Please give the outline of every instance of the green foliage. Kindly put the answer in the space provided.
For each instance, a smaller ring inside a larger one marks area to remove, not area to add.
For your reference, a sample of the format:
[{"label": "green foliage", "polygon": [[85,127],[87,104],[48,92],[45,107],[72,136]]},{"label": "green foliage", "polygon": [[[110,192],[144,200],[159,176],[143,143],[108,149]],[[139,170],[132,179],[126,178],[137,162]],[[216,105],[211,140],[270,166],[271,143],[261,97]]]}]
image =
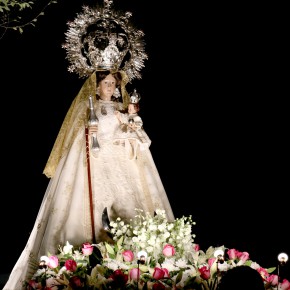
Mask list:
[{"label": "green foliage", "polygon": [[[43,16],[45,10],[49,5],[57,3],[57,0],[48,0],[48,3],[43,7],[41,7],[39,12],[35,7],[36,0],[29,1],[17,0],[0,0],[0,34],[0,40],[4,35],[7,30],[13,30],[18,32],[23,33],[25,27],[30,26],[36,27],[34,26],[40,16]],[[34,16],[28,17],[29,13],[28,9]]]}]

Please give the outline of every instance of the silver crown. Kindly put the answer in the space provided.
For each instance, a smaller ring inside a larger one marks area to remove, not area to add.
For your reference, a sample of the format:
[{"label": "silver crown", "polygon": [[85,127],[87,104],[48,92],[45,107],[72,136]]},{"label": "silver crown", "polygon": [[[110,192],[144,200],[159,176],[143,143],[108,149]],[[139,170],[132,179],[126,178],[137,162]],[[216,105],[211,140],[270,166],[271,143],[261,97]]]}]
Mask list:
[{"label": "silver crown", "polygon": [[139,93],[138,94],[135,88],[133,92],[130,96],[130,103],[133,104],[139,103],[139,102],[141,98],[141,97]]},{"label": "silver crown", "polygon": [[69,29],[65,34],[66,38],[66,42],[62,46],[67,52],[67,58],[70,63],[67,71],[78,73],[80,77],[87,77],[95,71],[104,70],[108,70],[112,71],[123,70],[127,75],[130,82],[133,78],[141,79],[140,71],[144,66],[144,60],[148,58],[144,48],[146,43],[143,40],[144,33],[140,30],[135,30],[128,20],[132,15],[131,11],[123,13],[114,11],[110,8],[113,1],[109,0],[104,0],[104,7],[93,9],[86,6],[83,7],[83,13],[77,15],[73,22],[68,23]]}]

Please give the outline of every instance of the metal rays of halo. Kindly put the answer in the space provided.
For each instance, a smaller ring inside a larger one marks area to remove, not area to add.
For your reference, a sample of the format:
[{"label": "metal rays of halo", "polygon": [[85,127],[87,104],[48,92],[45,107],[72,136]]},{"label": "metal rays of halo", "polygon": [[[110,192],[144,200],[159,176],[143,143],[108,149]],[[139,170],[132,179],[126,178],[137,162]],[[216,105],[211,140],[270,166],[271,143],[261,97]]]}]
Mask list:
[{"label": "metal rays of halo", "polygon": [[88,32],[87,31],[89,27],[100,21],[110,21],[117,25],[126,33],[128,41],[128,52],[126,57],[118,69],[125,71],[130,82],[134,79],[141,79],[140,71],[144,66],[144,62],[148,57],[145,51],[145,43],[143,39],[144,34],[143,31],[135,29],[133,25],[130,23],[129,19],[133,14],[130,12],[113,11],[111,8],[112,0],[104,0],[104,7],[91,8],[87,6],[83,6],[83,12],[77,15],[73,22],[67,22],[68,29],[65,35],[66,42],[62,46],[66,51],[67,55],[66,58],[69,62],[68,71],[77,73],[81,78],[90,76],[96,69],[90,62],[88,58],[84,53],[84,40]]}]

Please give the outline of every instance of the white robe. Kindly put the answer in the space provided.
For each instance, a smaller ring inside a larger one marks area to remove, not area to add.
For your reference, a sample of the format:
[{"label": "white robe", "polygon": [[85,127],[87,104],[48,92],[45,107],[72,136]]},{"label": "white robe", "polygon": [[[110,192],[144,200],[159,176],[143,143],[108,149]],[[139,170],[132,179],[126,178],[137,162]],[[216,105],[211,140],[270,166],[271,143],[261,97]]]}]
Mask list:
[{"label": "white robe", "polygon": [[[94,156],[90,155],[90,174],[92,189],[94,228],[97,243],[105,238],[102,223],[102,211],[107,207],[110,221],[119,217],[128,221],[136,215],[135,208],[142,209],[153,214],[157,208],[166,210],[169,221],[174,221],[174,216],[164,188],[149,149],[137,150],[135,158],[130,158],[130,152],[127,141],[116,143],[115,134],[120,124],[114,112],[116,105],[111,101],[104,101],[100,100],[95,103],[97,116],[99,120],[97,136],[100,146],[99,152]],[[39,256],[58,253],[58,245],[64,245],[67,241],[73,245],[80,245],[85,242],[93,242],[92,235],[87,161],[86,156],[86,143],[85,126],[77,132],[75,138],[67,152],[61,159],[53,176],[50,181],[45,194],[34,226],[25,248],[14,267],[3,290],[18,290],[23,289],[23,282],[32,276],[38,266]],[[101,107],[106,114],[101,113]],[[83,108],[88,106],[82,104]]]}]

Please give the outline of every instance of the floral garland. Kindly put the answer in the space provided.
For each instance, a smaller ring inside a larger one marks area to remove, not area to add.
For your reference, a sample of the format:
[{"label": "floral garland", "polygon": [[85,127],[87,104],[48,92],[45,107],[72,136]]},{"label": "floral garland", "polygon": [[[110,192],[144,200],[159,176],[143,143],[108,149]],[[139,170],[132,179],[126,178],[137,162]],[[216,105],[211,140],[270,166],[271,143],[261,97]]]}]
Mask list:
[{"label": "floral garland", "polygon": [[[276,268],[265,269],[257,263],[250,260],[248,252],[241,252],[235,249],[229,249],[225,247],[209,247],[205,252],[200,249],[199,245],[194,243],[195,235],[192,234],[192,227],[195,223],[190,216],[179,218],[172,222],[167,221],[165,211],[157,209],[153,217],[149,214],[144,214],[142,210],[136,209],[137,213],[136,217],[128,224],[119,218],[115,221],[110,222],[110,232],[113,243],[103,242],[96,244],[84,243],[79,247],[74,246],[67,242],[65,246],[59,248],[59,255],[41,256],[39,268],[25,285],[27,290],[38,289],[48,290],[99,289],[151,289],[155,290],[164,289],[193,289],[216,290],[220,279],[225,272],[234,267],[245,265],[257,270],[263,278],[265,289],[271,289],[290,290],[290,283],[286,278],[278,284],[278,275],[272,274]],[[219,250],[225,253],[224,260],[220,263],[216,254]]]}]

